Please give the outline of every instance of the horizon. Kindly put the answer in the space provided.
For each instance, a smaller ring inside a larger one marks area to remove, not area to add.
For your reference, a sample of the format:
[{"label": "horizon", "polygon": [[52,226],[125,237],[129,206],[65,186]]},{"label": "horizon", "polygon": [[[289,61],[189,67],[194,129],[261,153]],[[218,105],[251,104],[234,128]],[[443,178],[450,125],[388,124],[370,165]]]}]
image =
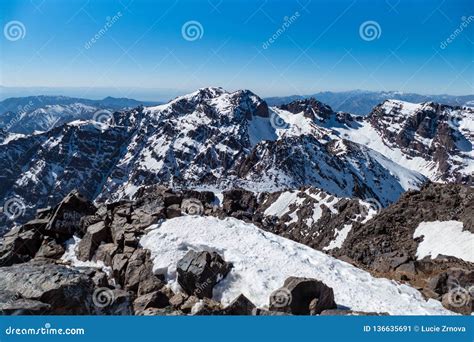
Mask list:
[{"label": "horizon", "polygon": [[328,4],[328,0],[289,2],[276,1],[214,1],[170,0],[154,3],[145,0],[113,1],[107,0],[91,5],[85,0],[68,1],[69,6],[58,6],[58,0],[47,0],[35,5],[15,0],[0,5],[4,35],[2,39],[2,85],[8,88],[55,88],[64,90],[83,89],[72,97],[94,98],[98,90],[110,89],[106,96],[135,98],[146,101],[163,101],[149,92],[165,89],[165,98],[172,98],[210,85],[222,87],[227,90],[249,89],[263,98],[314,94],[320,92],[343,92],[361,89],[365,91],[393,91],[426,95],[446,95],[461,96],[473,94],[473,21],[468,0],[458,0],[447,3],[441,0],[423,4],[402,0],[395,4],[388,1],[373,3],[363,0],[342,0]]},{"label": "horizon", "polygon": [[[151,88],[134,88],[134,92],[140,90],[157,93],[156,97],[150,97],[150,95],[138,96],[120,96],[120,94],[114,94],[112,89],[105,87],[87,88],[87,93],[95,90],[96,94],[99,89],[103,91],[100,95],[82,96],[79,94],[84,94],[84,88],[80,87],[6,87],[0,84],[0,102],[12,98],[37,97],[43,96],[48,97],[62,97],[83,99],[90,100],[102,100],[106,98],[121,98],[139,101],[150,102],[161,102],[165,103],[174,99],[191,93],[203,88],[223,88],[218,86],[209,86],[193,89],[180,91],[175,89],[166,89],[166,90]],[[397,90],[378,90],[358,89],[340,90],[341,91],[325,90],[317,91],[313,93],[305,94],[288,93],[287,95],[265,96],[261,96],[257,93],[253,92],[263,99],[283,98],[296,96],[305,97],[311,97],[319,94],[328,93],[338,94],[349,93],[397,93],[403,95],[418,95],[430,97],[448,96],[453,97],[463,97],[474,96],[474,92],[470,94],[461,94],[457,95],[445,93],[441,94],[435,94],[412,92],[404,92]],[[227,92],[231,93],[240,90],[252,90],[247,88],[235,89],[223,89]],[[171,92],[175,94],[167,97],[164,94]],[[31,89],[44,89],[43,92]],[[10,89],[10,91],[5,93],[5,89]],[[110,94],[107,91],[112,90]],[[13,92],[11,89],[15,89]],[[24,93],[26,90],[27,94]]]}]

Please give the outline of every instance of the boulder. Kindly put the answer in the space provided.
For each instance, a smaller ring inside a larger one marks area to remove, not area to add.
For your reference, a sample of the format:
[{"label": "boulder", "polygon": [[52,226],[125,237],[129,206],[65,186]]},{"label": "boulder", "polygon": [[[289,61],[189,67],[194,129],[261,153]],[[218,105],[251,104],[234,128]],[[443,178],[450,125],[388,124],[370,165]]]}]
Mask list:
[{"label": "boulder", "polygon": [[181,216],[182,215],[181,208],[179,204],[175,204],[168,206],[166,209],[166,216],[169,220],[170,219]]},{"label": "boulder", "polygon": [[91,260],[98,247],[102,242],[106,242],[110,241],[110,233],[108,227],[106,227],[105,222],[101,221],[88,227],[86,232],[84,236],[78,245],[77,254],[77,258],[82,261],[86,261]]},{"label": "boulder", "polygon": [[102,261],[105,265],[110,266],[112,266],[112,261],[117,251],[117,246],[113,243],[105,243],[107,244],[103,244],[99,245],[97,249],[93,258],[93,261]]},{"label": "boulder", "polygon": [[56,242],[56,240],[50,237],[45,237],[37,253],[36,252],[35,258],[43,258],[58,259],[63,255],[65,251],[64,247],[60,244]]},{"label": "boulder", "polygon": [[[48,313],[58,315],[85,314],[89,314],[93,313],[92,295],[94,286],[90,278],[85,274],[74,269],[65,266],[47,262],[31,262],[0,268],[0,293],[4,293],[0,297],[3,298],[2,306],[9,302],[15,304],[15,310],[22,310],[19,304],[24,304],[23,309],[27,310],[33,304],[41,306],[45,305],[49,306]],[[15,294],[9,301],[4,301],[8,294]],[[18,301],[19,298],[26,301]]]},{"label": "boulder", "polygon": [[241,189],[232,189],[234,190],[223,191],[223,204],[222,206],[225,213],[230,214],[237,211],[241,211],[253,213],[256,209],[258,205],[257,199],[253,192]]},{"label": "boulder", "polygon": [[270,298],[270,310],[286,312],[296,315],[312,315],[319,314],[325,310],[337,308],[334,298],[333,290],[322,282],[315,279],[294,277],[290,277],[285,280],[283,287],[273,292]]},{"label": "boulder", "polygon": [[95,214],[96,209],[94,205],[77,191],[72,191],[61,201],[55,209],[52,217],[45,228],[45,234],[50,235],[55,235],[57,234],[64,237],[72,237],[76,232],[80,232],[81,224],[81,218],[84,216]]},{"label": "boulder", "polygon": [[125,274],[125,280],[124,285],[126,290],[137,292],[139,287],[140,283],[148,278],[154,277],[152,269],[153,265],[150,259],[150,251],[143,249],[136,249],[131,256],[128,262]]},{"label": "boulder", "polygon": [[207,298],[203,298],[194,305],[191,310],[191,314],[194,315],[222,315],[223,313],[222,305],[218,302],[214,300]]},{"label": "boulder", "polygon": [[135,313],[141,312],[149,308],[166,308],[169,304],[169,300],[167,296],[163,293],[159,291],[156,291],[137,297],[133,303],[133,308]]},{"label": "boulder", "polygon": [[247,297],[242,294],[241,294],[228,305],[224,310],[224,314],[229,315],[252,315],[253,310],[257,307],[247,298]]},{"label": "boulder", "polygon": [[8,266],[17,263],[25,262],[34,257],[41,245],[42,241],[42,235],[36,230],[26,230],[22,227],[15,227],[4,235],[2,243],[0,246],[0,266]]},{"label": "boulder", "polygon": [[222,257],[217,253],[204,251],[200,252],[190,251],[177,263],[178,282],[185,292],[189,295],[194,295],[199,298],[212,298],[212,294],[213,288],[221,279],[225,277],[230,270],[232,265],[224,261]]}]

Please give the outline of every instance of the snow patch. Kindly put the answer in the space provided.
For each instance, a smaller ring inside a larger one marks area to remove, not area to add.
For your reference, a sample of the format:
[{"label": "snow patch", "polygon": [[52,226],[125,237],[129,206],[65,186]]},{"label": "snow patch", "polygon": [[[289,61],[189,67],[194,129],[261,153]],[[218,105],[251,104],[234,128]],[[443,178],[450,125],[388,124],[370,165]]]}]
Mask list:
[{"label": "snow patch", "polygon": [[422,222],[416,229],[413,236],[414,238],[423,237],[423,241],[419,243],[416,254],[418,259],[422,259],[427,256],[429,256],[433,259],[440,255],[452,256],[470,262],[474,262],[474,234],[466,230],[463,231],[463,223],[458,221],[434,221],[432,222]]},{"label": "snow patch", "polygon": [[370,312],[385,312],[396,315],[452,314],[437,301],[424,299],[420,292],[409,286],[386,279],[373,277],[368,273],[349,264],[303,245],[259,229],[255,225],[246,223],[233,218],[222,220],[212,217],[193,217],[185,216],[168,220],[160,224],[151,226],[147,234],[143,236],[140,242],[143,247],[150,250],[155,270],[165,270],[169,283],[176,283],[176,264],[190,250],[201,250],[216,251],[222,255],[226,261],[233,263],[233,267],[229,274],[214,288],[213,298],[227,304],[242,293],[259,307],[263,307],[267,305],[271,293],[282,286],[286,278],[290,276],[310,277],[318,279],[334,289],[336,303],[356,310]]}]

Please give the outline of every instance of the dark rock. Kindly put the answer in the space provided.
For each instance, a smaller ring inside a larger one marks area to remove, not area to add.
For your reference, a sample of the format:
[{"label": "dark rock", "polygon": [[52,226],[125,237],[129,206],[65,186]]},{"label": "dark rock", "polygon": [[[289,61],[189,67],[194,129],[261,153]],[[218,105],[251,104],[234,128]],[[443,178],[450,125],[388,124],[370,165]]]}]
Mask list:
[{"label": "dark rock", "polygon": [[3,242],[0,246],[0,266],[8,266],[17,263],[25,262],[34,257],[41,245],[42,239],[41,234],[36,230],[26,230],[22,227],[15,227],[3,236]]},{"label": "dark rock", "polygon": [[176,204],[175,204],[168,206],[166,209],[166,216],[169,220],[170,219],[181,216],[182,214],[181,210],[180,205]]},{"label": "dark rock", "polygon": [[139,296],[150,293],[151,292],[157,291],[162,289],[164,285],[165,285],[163,281],[156,276],[154,275],[149,276],[151,277],[144,278],[146,279],[140,281],[138,289],[138,294]]},{"label": "dark rock", "polygon": [[235,299],[224,309],[224,313],[227,315],[252,315],[252,312],[256,307],[247,297],[242,294]]},{"label": "dark rock", "polygon": [[284,312],[278,311],[267,310],[256,308],[252,310],[252,315],[257,316],[283,316],[290,315],[292,314]]},{"label": "dark rock", "polygon": [[103,244],[99,245],[97,249],[93,258],[94,261],[100,261],[104,262],[104,264],[108,266],[112,266],[112,261],[116,253],[118,248],[115,244],[111,243],[105,243],[107,244]]},{"label": "dark rock", "polygon": [[212,292],[214,285],[218,283],[221,279],[225,277],[230,270],[232,265],[225,262],[220,255],[215,252],[200,252],[190,251],[177,263],[178,282],[185,292],[190,295],[194,295],[200,298],[212,298]]},{"label": "dark rock", "polygon": [[148,308],[163,308],[169,306],[169,300],[166,295],[159,291],[154,292],[140,296],[133,301],[133,307],[135,313],[143,311]]},{"label": "dark rock", "polygon": [[172,297],[170,298],[169,303],[174,307],[178,308],[182,305],[184,304],[188,297],[188,296],[182,293],[177,293]]},{"label": "dark rock", "polygon": [[41,245],[41,246],[35,256],[37,258],[45,258],[58,259],[63,255],[65,251],[64,247],[60,244],[57,243],[54,239],[49,237],[45,237]]},{"label": "dark rock", "polygon": [[[29,262],[18,265],[0,268],[0,292],[16,294],[20,298],[27,300],[32,300],[40,302],[50,306],[49,313],[66,315],[77,314],[93,314],[92,295],[94,286],[89,277],[85,274],[62,265],[58,265],[51,263],[47,263]],[[32,302],[25,303],[28,307]]]},{"label": "dark rock", "polygon": [[270,298],[270,310],[287,312],[296,315],[301,315],[318,314],[327,309],[335,309],[337,306],[334,300],[334,294],[332,289],[320,281],[314,279],[306,278],[290,277],[286,279],[282,288],[273,292]]},{"label": "dark rock", "polygon": [[77,256],[78,260],[86,261],[91,260],[98,247],[102,242],[106,242],[110,241],[110,232],[108,228],[103,221],[101,221],[88,227],[86,233],[78,245]]},{"label": "dark rock", "polygon": [[240,189],[232,189],[234,190],[224,191],[223,194],[223,210],[228,214],[238,211],[251,212],[255,212],[258,203],[254,193],[246,190]]},{"label": "dark rock", "polygon": [[53,234],[57,234],[68,237],[72,237],[72,235],[80,230],[80,222],[82,217],[85,216],[94,214],[96,210],[95,206],[77,191],[72,191],[63,199],[55,209],[52,217],[45,229],[45,234],[49,235]]}]

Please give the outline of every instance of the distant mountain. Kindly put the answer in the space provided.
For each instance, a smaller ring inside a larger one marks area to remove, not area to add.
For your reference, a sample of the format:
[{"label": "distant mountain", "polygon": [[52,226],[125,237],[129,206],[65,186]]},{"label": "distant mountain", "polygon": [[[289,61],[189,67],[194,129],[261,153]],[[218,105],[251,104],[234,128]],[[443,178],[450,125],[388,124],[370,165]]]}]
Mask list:
[{"label": "distant mountain", "polygon": [[46,131],[52,128],[71,121],[92,119],[94,114],[100,110],[114,111],[133,108],[142,105],[155,105],[158,103],[150,102],[143,102],[126,98],[119,98],[107,97],[101,100],[94,100],[61,96],[45,96],[41,95],[6,99],[0,102],[0,128],[7,132],[14,133],[30,134],[36,131]]},{"label": "distant mountain", "polygon": [[293,101],[312,97],[330,106],[336,111],[341,111],[359,115],[368,115],[375,106],[388,99],[395,99],[413,103],[432,102],[442,103],[453,106],[474,106],[474,95],[457,96],[449,95],[423,95],[412,93],[406,93],[393,91],[385,92],[366,91],[356,90],[355,91],[335,92],[321,92],[310,95],[297,95],[282,97],[270,97],[265,99],[269,106],[276,106],[292,102]]}]

